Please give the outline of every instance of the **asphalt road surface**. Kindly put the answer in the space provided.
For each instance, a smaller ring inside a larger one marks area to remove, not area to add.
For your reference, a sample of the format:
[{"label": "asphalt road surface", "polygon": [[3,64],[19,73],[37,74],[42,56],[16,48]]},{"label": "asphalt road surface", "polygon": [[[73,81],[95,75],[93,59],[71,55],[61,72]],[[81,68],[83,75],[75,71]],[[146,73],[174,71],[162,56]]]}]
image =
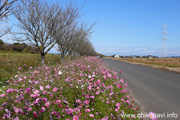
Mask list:
[{"label": "asphalt road surface", "polygon": [[118,72],[122,70],[123,71],[120,75],[120,77],[124,79],[124,81],[128,82],[128,88],[132,93],[132,94],[140,105],[142,113],[146,113],[153,112],[157,114],[165,114],[165,117],[169,117],[169,118],[160,118],[165,120],[172,119],[170,120],[176,119],[171,117],[170,116],[170,114],[174,112],[174,115],[171,116],[177,117],[177,113],[179,115],[177,119],[178,120],[180,120],[180,74],[161,70],[156,69],[139,65],[122,62],[109,59],[102,58],[103,61],[108,64],[108,66],[112,68],[116,71]]}]

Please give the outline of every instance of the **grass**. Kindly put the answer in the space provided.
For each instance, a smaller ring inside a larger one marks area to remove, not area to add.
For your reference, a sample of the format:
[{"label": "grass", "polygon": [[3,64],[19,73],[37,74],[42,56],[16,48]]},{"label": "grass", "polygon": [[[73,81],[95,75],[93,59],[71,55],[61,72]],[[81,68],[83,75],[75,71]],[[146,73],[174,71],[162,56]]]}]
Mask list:
[{"label": "grass", "polygon": [[[13,76],[19,71],[18,68],[20,67],[24,68],[21,70],[24,72],[28,70],[30,66],[31,67],[37,67],[41,65],[41,58],[39,54],[25,54],[18,52],[10,53],[6,52],[8,53],[0,53],[0,82],[0,86],[4,85],[4,82],[11,78]],[[46,64],[55,65],[56,63],[60,63],[61,62],[60,58],[61,59],[59,55],[57,55],[47,54],[45,60],[46,58]]]},{"label": "grass", "polygon": [[150,58],[152,59],[148,58],[112,58],[114,59],[127,62],[138,63],[143,64],[154,65],[162,67],[178,68],[180,67],[180,58]]}]

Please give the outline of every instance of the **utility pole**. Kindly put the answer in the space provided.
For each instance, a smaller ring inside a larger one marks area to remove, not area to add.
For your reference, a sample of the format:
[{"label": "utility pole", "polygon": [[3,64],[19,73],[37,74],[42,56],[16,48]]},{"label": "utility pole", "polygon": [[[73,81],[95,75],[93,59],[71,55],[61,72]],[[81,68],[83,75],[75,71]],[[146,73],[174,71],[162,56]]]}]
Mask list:
[{"label": "utility pole", "polygon": [[167,35],[168,31],[167,33],[166,28],[168,28],[166,23],[165,25],[164,23],[163,28],[163,34],[162,43],[163,41],[162,48],[162,53],[161,57],[167,57],[167,51],[166,47]]}]

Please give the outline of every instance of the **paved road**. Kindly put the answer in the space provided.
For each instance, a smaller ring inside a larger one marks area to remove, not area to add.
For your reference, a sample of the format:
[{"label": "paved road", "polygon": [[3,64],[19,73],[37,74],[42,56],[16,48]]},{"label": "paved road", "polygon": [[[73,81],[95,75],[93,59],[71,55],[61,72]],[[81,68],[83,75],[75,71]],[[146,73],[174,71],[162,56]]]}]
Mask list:
[{"label": "paved road", "polygon": [[[167,115],[167,111],[169,113],[177,113],[179,116],[177,119],[180,120],[180,78],[180,74],[151,68],[135,64],[132,64],[113,60],[109,59],[102,58],[108,65],[116,71],[118,72],[121,70],[123,71],[120,76],[122,78],[126,81],[128,82],[129,89],[130,89],[133,95],[137,100],[140,104],[141,108],[143,112],[148,112],[153,111],[153,112]],[[167,120],[169,119],[164,119]]]}]

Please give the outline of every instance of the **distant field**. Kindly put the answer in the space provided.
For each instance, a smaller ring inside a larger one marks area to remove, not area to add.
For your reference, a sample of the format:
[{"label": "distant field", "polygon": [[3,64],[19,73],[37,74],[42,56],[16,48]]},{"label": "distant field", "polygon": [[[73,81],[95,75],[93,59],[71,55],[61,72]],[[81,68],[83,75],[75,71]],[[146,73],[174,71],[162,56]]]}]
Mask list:
[{"label": "distant field", "polygon": [[[41,59],[40,54],[31,54],[16,52],[10,53],[6,52],[8,53],[0,53],[0,82],[1,82],[3,82],[5,81],[16,74],[17,74],[18,68],[21,67],[22,67],[22,70],[20,71],[24,71],[24,72],[28,70],[30,66],[31,67],[36,67],[40,65],[41,65]],[[45,60],[47,65],[48,61],[51,65],[52,64],[60,63],[60,56],[58,55],[47,54]],[[1,83],[0,84],[1,87]]]},{"label": "distant field", "polygon": [[151,58],[153,59],[147,58],[115,58],[113,59],[121,60],[129,62],[143,63],[146,64],[156,65],[160,66],[169,67],[175,68],[180,67],[180,58]]},{"label": "distant field", "polygon": [[180,58],[110,58],[113,59],[118,60],[131,63],[140,64],[152,67],[157,68],[163,69],[176,72],[180,73]]}]

